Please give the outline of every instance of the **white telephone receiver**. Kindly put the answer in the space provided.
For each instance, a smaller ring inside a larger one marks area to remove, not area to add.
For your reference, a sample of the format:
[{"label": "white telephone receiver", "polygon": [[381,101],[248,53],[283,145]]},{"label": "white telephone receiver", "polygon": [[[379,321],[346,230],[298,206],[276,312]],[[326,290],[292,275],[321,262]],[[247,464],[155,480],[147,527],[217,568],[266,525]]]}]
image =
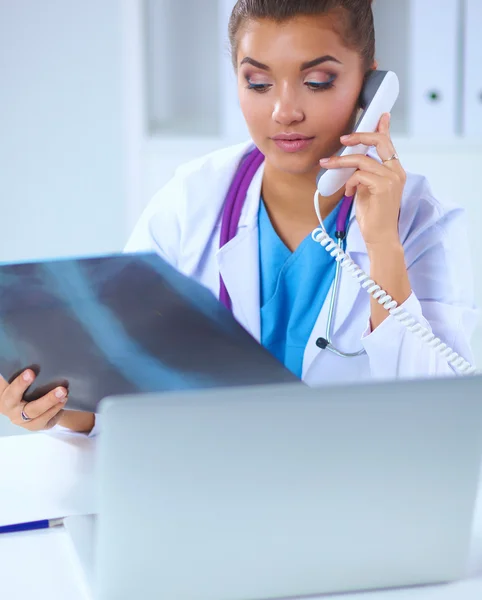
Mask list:
[{"label": "white telephone receiver", "polygon": [[[429,330],[418,323],[416,319],[403,308],[385,291],[379,286],[343,251],[342,240],[335,241],[329,237],[322,220],[319,205],[319,196],[328,197],[334,194],[344,186],[356,169],[348,168],[329,170],[321,168],[317,178],[317,188],[314,198],[315,209],[320,225],[312,234],[313,239],[320,244],[337,262],[337,275],[340,267],[352,275],[365,290],[396,319],[408,329],[441,354],[461,374],[475,374],[477,370],[473,366]],[[391,111],[399,95],[399,80],[394,72],[374,70],[367,78],[360,99],[361,107],[363,111],[356,124],[354,132],[375,132],[382,115]],[[352,147],[342,147],[336,156],[344,156],[354,154],[366,154],[369,148],[363,144]],[[331,346],[329,341],[327,347]]]},{"label": "white telephone receiver", "polygon": [[[372,133],[376,131],[381,117],[384,113],[391,111],[399,95],[399,81],[397,75],[391,71],[384,71],[374,70],[369,73],[363,87],[360,97],[360,104],[363,112],[359,117],[353,132],[365,132]],[[317,185],[319,193],[324,197],[330,197],[343,187],[356,170],[355,168],[348,168],[329,170],[322,168],[317,177]],[[361,144],[356,146],[342,147],[335,156],[343,156],[357,154],[366,154],[369,148]]]}]

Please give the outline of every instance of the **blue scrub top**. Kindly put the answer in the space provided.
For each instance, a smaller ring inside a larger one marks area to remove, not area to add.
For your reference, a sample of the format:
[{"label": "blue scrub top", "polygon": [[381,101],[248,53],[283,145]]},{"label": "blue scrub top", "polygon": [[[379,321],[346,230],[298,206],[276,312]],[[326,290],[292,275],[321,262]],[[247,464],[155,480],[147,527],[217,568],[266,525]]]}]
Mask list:
[{"label": "blue scrub top", "polygon": [[[261,343],[281,362],[301,379],[304,352],[314,326],[334,279],[336,264],[333,258],[310,235],[305,238],[294,252],[290,251],[273,228],[262,198],[258,214],[259,236],[261,331]],[[328,234],[335,240],[336,219],[341,206],[341,201],[324,222]]]}]

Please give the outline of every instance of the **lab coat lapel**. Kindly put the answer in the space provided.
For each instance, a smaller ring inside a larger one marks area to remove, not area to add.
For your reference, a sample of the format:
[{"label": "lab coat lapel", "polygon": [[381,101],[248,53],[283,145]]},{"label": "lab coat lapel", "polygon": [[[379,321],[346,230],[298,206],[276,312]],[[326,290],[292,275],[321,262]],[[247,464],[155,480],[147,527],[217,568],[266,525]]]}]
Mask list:
[{"label": "lab coat lapel", "polygon": [[236,236],[217,252],[218,267],[232,301],[234,317],[259,341],[261,336],[260,313],[260,281],[259,258],[258,215],[264,167],[264,162],[257,172],[248,190],[246,198],[241,215]]},{"label": "lab coat lapel", "polygon": [[[337,334],[351,314],[359,296],[366,293],[350,273],[341,269],[339,289],[336,297],[332,336],[335,346],[337,342]],[[303,379],[315,359],[322,350],[316,346],[316,340],[320,337],[325,337],[328,320],[329,306],[332,297],[334,282],[332,284],[311,334],[305,352],[303,366]],[[350,225],[347,237],[347,252],[356,263],[360,261],[367,262],[362,258],[367,255],[366,247],[355,217],[355,208],[353,205],[350,220]],[[348,347],[347,351],[354,351]]]}]

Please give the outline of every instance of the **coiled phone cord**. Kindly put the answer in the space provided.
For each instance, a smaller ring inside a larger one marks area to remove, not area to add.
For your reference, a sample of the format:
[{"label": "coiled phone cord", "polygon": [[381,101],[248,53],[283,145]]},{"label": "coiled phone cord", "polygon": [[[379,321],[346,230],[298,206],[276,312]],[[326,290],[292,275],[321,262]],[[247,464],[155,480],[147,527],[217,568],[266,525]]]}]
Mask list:
[{"label": "coiled phone cord", "polygon": [[327,233],[322,220],[318,200],[319,193],[317,189],[314,199],[314,204],[320,227],[315,229],[312,234],[313,240],[320,244],[340,265],[344,270],[351,274],[353,278],[357,280],[360,286],[381,305],[399,322],[405,327],[442,355],[460,374],[467,375],[477,374],[477,369],[436,336],[429,330],[418,323],[416,319],[396,302],[392,297],[373,281]]}]

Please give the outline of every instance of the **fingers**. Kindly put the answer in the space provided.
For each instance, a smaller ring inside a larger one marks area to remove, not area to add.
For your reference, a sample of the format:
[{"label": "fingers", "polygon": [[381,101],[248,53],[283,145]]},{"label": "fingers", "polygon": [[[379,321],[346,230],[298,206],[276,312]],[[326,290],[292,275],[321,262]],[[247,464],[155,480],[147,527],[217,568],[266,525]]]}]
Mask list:
[{"label": "fingers", "polygon": [[44,413],[39,417],[28,422],[26,425],[29,430],[34,431],[48,430],[55,426],[59,420],[63,412],[65,402],[58,404],[52,407]]},{"label": "fingers", "polygon": [[328,169],[353,168],[381,176],[387,175],[385,167],[375,160],[364,155],[357,154],[340,157],[334,156],[328,159],[324,159],[320,160],[320,164],[323,168]]},{"label": "fingers", "polygon": [[352,146],[362,144],[369,147],[371,146],[376,147],[380,146],[380,143],[383,142],[385,146],[389,147],[388,146],[386,139],[382,140],[380,138],[381,134],[377,132],[370,133],[366,132],[357,132],[345,136],[341,136],[340,139],[344,146]]},{"label": "fingers", "polygon": [[[392,156],[396,151],[391,139],[390,128],[390,113],[384,113],[381,118],[378,125],[377,131],[373,133],[358,132],[340,138],[341,142],[346,146],[353,146],[361,144],[367,146],[371,146],[376,148],[378,155],[382,160],[386,160]],[[385,165],[392,170],[396,169],[400,166],[398,161],[391,161]]]},{"label": "fingers", "polygon": [[384,113],[381,118],[378,125],[377,130],[380,133],[387,136],[388,137],[390,137],[390,129],[391,117],[390,113]]},{"label": "fingers", "polygon": [[34,373],[29,369],[27,369],[10,384],[5,387],[2,394],[2,412],[8,415],[11,410],[19,407],[22,401],[23,396],[25,392],[35,379]]},{"label": "fingers", "polygon": [[67,395],[65,388],[59,387],[53,390],[41,398],[37,400],[26,403],[26,408],[24,408],[24,412],[33,420],[39,417],[58,405],[62,408],[66,401]]},{"label": "fingers", "polygon": [[346,196],[353,196],[356,192],[359,185],[363,185],[372,190],[379,190],[383,189],[386,185],[385,180],[379,176],[369,173],[361,171],[356,171],[352,176],[347,182],[345,192]]},{"label": "fingers", "polygon": [[351,134],[345,135],[340,138],[344,145],[349,146],[356,145],[361,143],[367,146],[377,146],[380,142],[384,142],[388,139],[391,144],[390,123],[390,113],[384,113],[380,120],[376,132],[355,132]]},{"label": "fingers", "polygon": [[9,385],[7,381],[0,375],[0,395],[3,394],[3,393],[8,386]]},{"label": "fingers", "polygon": [[[9,385],[3,378],[0,382],[0,390],[3,389],[0,393],[1,412],[7,416],[14,424],[21,426],[26,429],[35,431],[52,427],[58,419],[67,399],[67,390],[62,387],[58,387],[37,400],[32,401],[28,403],[23,400],[23,396],[25,392],[35,379],[35,374],[29,369],[28,369],[20,375]],[[29,417],[30,421],[24,421],[21,415],[22,411]],[[6,388],[3,382],[7,383]]]}]

